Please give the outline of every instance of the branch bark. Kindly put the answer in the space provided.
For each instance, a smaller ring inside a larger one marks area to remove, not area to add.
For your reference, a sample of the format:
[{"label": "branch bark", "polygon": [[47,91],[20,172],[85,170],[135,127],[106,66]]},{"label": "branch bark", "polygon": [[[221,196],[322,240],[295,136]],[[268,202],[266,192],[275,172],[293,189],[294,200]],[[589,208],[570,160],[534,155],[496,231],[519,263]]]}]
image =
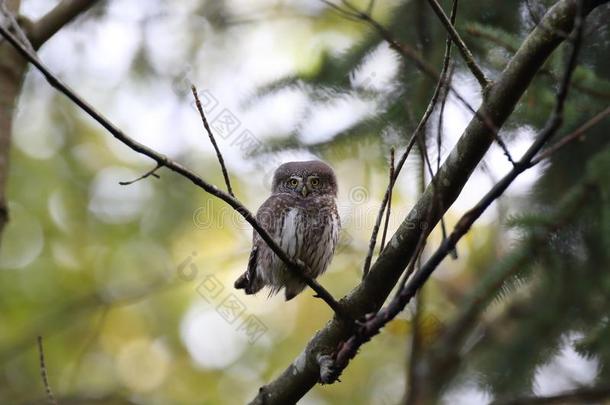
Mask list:
[{"label": "branch bark", "polygon": [[[8,205],[6,197],[6,191],[8,178],[9,162],[9,156],[11,141],[11,134],[17,101],[26,70],[27,64],[7,42],[4,41],[0,43],[0,238],[9,218]],[[7,6],[9,11],[14,12],[19,9],[20,1],[8,1]]]},{"label": "branch bark", "polygon": [[63,0],[45,15],[42,17],[28,29],[28,36],[34,48],[38,49],[49,39],[62,28],[97,3],[99,0]]},{"label": "branch bark", "polygon": [[[18,97],[21,91],[27,67],[27,63],[7,41],[0,41],[0,48],[0,245],[3,231],[9,219],[8,205],[6,197],[12,129]],[[96,0],[64,0],[47,14],[34,24],[22,18],[21,19],[28,37],[36,50],[60,29],[98,1]],[[20,7],[20,0],[10,0],[5,4],[10,12],[17,14]]]},{"label": "branch bark", "polygon": [[[506,68],[491,87],[477,114],[472,120],[437,175],[436,197],[433,187],[429,185],[424,194],[396,232],[362,283],[341,301],[354,318],[360,318],[378,311],[396,283],[415,250],[420,234],[420,226],[432,206],[431,222],[427,229],[432,229],[446,209],[454,202],[471,174],[487,151],[494,139],[493,132],[478,117],[489,117],[496,127],[501,127],[513,111],[516,104],[545,60],[564,39],[562,32],[571,32],[577,11],[577,0],[561,0],[548,11],[541,23],[527,38]],[[320,377],[316,359],[318,355],[335,353],[337,347],[350,335],[350,328],[337,319],[333,319],[312,338],[298,358],[274,381],[260,389],[252,404],[280,404],[295,403],[315,385]],[[585,1],[584,5],[586,14],[604,2],[600,1]]]}]

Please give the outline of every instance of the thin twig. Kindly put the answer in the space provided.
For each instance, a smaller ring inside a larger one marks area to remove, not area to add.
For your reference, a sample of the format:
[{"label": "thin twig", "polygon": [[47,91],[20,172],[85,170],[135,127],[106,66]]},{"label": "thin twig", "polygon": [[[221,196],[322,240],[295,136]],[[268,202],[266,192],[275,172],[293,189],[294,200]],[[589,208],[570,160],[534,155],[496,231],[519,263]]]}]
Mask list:
[{"label": "thin twig", "polygon": [[592,403],[601,403],[600,401],[610,398],[610,386],[591,387],[583,387],[550,396],[533,396],[517,398],[506,400],[499,400],[492,402],[492,405],[534,405],[543,404],[547,405],[552,404],[562,405]]},{"label": "thin twig", "polygon": [[42,336],[38,336],[37,341],[38,345],[39,357],[39,363],[40,371],[43,382],[45,389],[46,394],[49,404],[56,405],[58,404],[52,392],[48,379],[48,374],[46,366],[44,353],[43,346],[43,340]]},{"label": "thin twig", "polygon": [[[449,94],[447,88],[444,88],[444,91],[442,92],[439,110],[437,128],[437,135],[436,139],[437,143],[436,172],[440,170],[441,155],[442,147],[443,132],[444,118],[444,112],[448,94]],[[441,227],[442,240],[446,240],[447,234],[446,225],[443,214],[440,221]],[[450,83],[452,79],[453,75],[453,67],[450,67],[446,77],[446,81]],[[458,259],[457,247],[452,253],[452,259]],[[449,43],[452,42],[448,38]]]},{"label": "thin twig", "polygon": [[586,132],[604,120],[608,116],[610,115],[610,107],[607,107],[606,109],[600,112],[593,117],[570,134],[566,135],[561,139],[541,152],[535,159],[533,159],[531,164],[534,165],[545,159],[572,142],[583,138]]},{"label": "thin twig", "polygon": [[267,244],[271,249],[287,266],[289,270],[316,292],[316,296],[325,301],[341,319],[351,321],[350,317],[328,291],[312,278],[306,275],[308,270],[304,264],[295,261],[283,251],[275,241],[256,219],[254,215],[236,198],[204,180],[189,169],[129,137],[102,114],[95,109],[55,75],[39,60],[37,56],[28,51],[10,32],[0,25],[0,34],[6,38],[18,52],[41,72],[49,84],[67,97],[80,108],[101,125],[118,140],[136,152],[146,156],[163,166],[186,178],[210,194],[224,201],[240,214],[248,222]]},{"label": "thin twig", "polygon": [[[389,202],[392,189],[397,178],[420,132],[423,131],[438,101],[443,84],[442,77],[446,76],[449,66],[451,46],[451,41],[448,40],[445,51],[442,70],[429,103],[421,119],[416,128],[413,132],[405,150],[395,167],[393,179],[389,183],[385,193],[377,215],[376,221],[372,231],[367,254],[363,268],[363,279],[366,278],[370,268],[375,247],[378,233],[386,206]],[[456,2],[453,8],[452,15],[455,19],[455,13],[457,9]],[[385,40],[390,43],[394,40],[390,37]],[[382,31],[385,30],[379,25]]]},{"label": "thin twig", "polygon": [[578,9],[574,24],[574,34],[573,47],[557,96],[557,103],[545,126],[520,160],[515,164],[510,172],[505,176],[470,210],[463,215],[450,235],[427,261],[419,271],[415,273],[405,287],[400,290],[387,306],[363,322],[353,335],[338,348],[335,359],[335,368],[337,377],[355,355],[360,347],[378,333],[382,327],[397,316],[411,300],[446,256],[450,253],[457,243],[470,229],[473,224],[482,214],[512,183],[519,175],[531,167],[531,161],[546,143],[556,132],[562,124],[563,111],[569,88],[570,81],[575,67],[581,43],[583,21],[582,0],[578,4]]},{"label": "thin twig", "polygon": [[[380,253],[384,248],[389,224],[389,220],[391,215],[391,210],[392,196],[393,188],[389,188],[389,197],[386,211],[386,215],[385,220],[380,247]],[[389,183],[392,183],[394,176],[394,170],[395,150],[393,146],[390,151],[390,156],[389,179]]]},{"label": "thin twig", "polygon": [[164,165],[157,163],[157,165],[152,169],[141,176],[133,180],[129,181],[120,181],[119,184],[125,186],[133,184],[141,180],[151,176],[156,178],[160,178],[160,176],[155,172],[157,171]]},{"label": "thin twig", "polygon": [[199,112],[202,122],[212,144],[216,153],[222,172],[228,192],[231,196],[235,197],[234,193],[233,193],[228,172],[225,165],[223,157],[217,144],[204,112],[204,110],[199,98],[197,90],[195,85],[191,85],[191,90],[193,95],[195,99],[196,106]]},{"label": "thin twig", "polygon": [[436,0],[428,0],[428,2],[437,15],[453,41],[457,47],[465,62],[468,67],[479,83],[484,91],[490,83],[483,72],[474,59],[474,56],[466,45],[454,26],[454,22],[449,19],[440,5]]}]

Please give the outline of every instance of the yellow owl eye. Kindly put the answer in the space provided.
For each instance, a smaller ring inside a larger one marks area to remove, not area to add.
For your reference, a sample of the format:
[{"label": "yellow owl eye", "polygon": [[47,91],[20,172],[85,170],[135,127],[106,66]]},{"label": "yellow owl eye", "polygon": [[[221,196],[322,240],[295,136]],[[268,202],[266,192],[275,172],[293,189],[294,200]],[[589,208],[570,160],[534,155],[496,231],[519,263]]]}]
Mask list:
[{"label": "yellow owl eye", "polygon": [[293,178],[288,181],[288,186],[294,188],[298,185],[298,180]]},{"label": "yellow owl eye", "polygon": [[317,178],[312,178],[310,182],[310,184],[314,187],[315,187],[319,186],[320,182],[321,181]]}]

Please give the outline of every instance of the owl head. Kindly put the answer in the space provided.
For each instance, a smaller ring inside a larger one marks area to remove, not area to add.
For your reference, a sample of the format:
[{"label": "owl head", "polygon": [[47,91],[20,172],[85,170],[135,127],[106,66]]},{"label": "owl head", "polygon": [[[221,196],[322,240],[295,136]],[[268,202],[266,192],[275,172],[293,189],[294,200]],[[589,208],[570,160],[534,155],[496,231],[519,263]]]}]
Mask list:
[{"label": "owl head", "polygon": [[336,177],[332,168],[322,161],[313,160],[311,161],[289,162],[283,164],[276,169],[273,180],[272,193],[287,193],[296,195],[302,198],[308,198],[316,196],[327,195],[337,196],[337,184]]}]

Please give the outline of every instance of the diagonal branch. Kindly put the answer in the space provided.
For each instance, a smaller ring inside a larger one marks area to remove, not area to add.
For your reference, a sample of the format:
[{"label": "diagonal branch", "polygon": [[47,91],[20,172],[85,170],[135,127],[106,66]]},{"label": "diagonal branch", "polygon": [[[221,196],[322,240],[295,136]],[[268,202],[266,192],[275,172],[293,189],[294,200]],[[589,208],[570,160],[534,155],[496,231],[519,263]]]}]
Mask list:
[{"label": "diagonal branch", "polygon": [[98,0],[63,0],[45,15],[32,25],[28,31],[28,36],[34,48],[38,49],[49,39],[64,26],[69,23],[81,14],[86,11],[98,2]]},{"label": "diagonal branch", "polygon": [[492,402],[492,405],[536,405],[549,404],[564,405],[573,404],[575,405],[587,403],[598,403],[598,401],[603,401],[610,398],[610,386],[606,385],[605,386],[591,387],[583,387],[561,393],[556,395],[548,396],[536,396],[524,397],[507,400],[501,400]]},{"label": "diagonal branch", "polygon": [[46,366],[44,353],[43,346],[43,340],[42,336],[38,336],[37,340],[39,355],[39,363],[40,371],[46,394],[48,403],[52,405],[56,405],[58,404],[52,392],[48,379],[48,374]]},{"label": "diagonal branch", "polygon": [[428,2],[446,29],[451,39],[456,45],[466,64],[479,83],[482,89],[486,89],[490,82],[477,64],[471,52],[464,42],[454,26],[454,24],[447,16],[437,0],[428,0]]},{"label": "diagonal branch", "polygon": [[95,120],[118,140],[136,152],[144,155],[155,161],[158,166],[163,166],[184,177],[207,192],[226,202],[248,222],[281,260],[285,263],[291,272],[298,277],[316,292],[317,296],[326,302],[341,319],[350,321],[350,319],[341,306],[326,289],[313,279],[306,275],[307,269],[304,264],[296,262],[285,253],[256,219],[254,215],[236,198],[207,182],[187,168],[163,155],[136,141],[125,134],[109,120],[78,95],[49,70],[38,58],[24,47],[13,34],[0,25],[0,33],[21,55],[41,72],[50,85],[66,96],[75,104]]},{"label": "diagonal branch", "polygon": [[[477,204],[460,218],[454,230],[430,258],[388,305],[366,321],[345,343],[341,345],[336,355],[335,371],[337,377],[355,355],[360,347],[378,333],[386,324],[397,316],[411,300],[443,260],[455,247],[457,243],[470,229],[473,224],[496,199],[501,196],[517,177],[532,166],[531,162],[545,144],[556,132],[560,128],[563,118],[563,111],[569,88],[570,79],[574,70],[581,42],[582,26],[582,16],[580,9],[576,14],[574,25],[574,45],[557,96],[557,103],[546,124],[530,147],[507,175],[502,178]],[[580,1],[576,2],[580,5],[576,8],[581,9]]]},{"label": "diagonal branch", "polygon": [[[389,193],[389,198],[387,206],[386,214],[385,219],[380,246],[380,252],[384,249],[391,213],[392,193],[392,188],[390,188]],[[395,150],[393,146],[390,151],[390,156],[389,179],[389,183],[392,183],[394,176],[395,166],[394,168],[395,162]]]},{"label": "diagonal branch", "polygon": [[[412,256],[421,233],[418,225],[423,222],[430,207],[432,214],[428,229],[432,228],[439,220],[444,210],[450,207],[460,193],[472,172],[482,159],[494,140],[493,134],[488,127],[474,116],[436,176],[439,180],[435,197],[430,185],[390,240],[364,280],[341,301],[354,318],[360,318],[378,311],[394,287]],[[570,32],[573,26],[577,9],[575,0],[559,0],[547,13],[541,23],[554,30],[534,29],[527,37],[504,71],[491,86],[478,111],[489,116],[497,127],[501,127],[506,121],[537,72],[548,57],[565,38],[557,31]],[[343,323],[333,319],[309,341],[301,354],[273,381],[262,387],[251,403],[256,404],[278,404],[295,403],[307,393],[320,379],[320,370],[316,357],[320,354],[333,354],[339,345],[350,337],[351,332]],[[590,0],[584,3],[586,14],[603,2]],[[440,204],[435,204],[436,199],[440,200]]]}]

